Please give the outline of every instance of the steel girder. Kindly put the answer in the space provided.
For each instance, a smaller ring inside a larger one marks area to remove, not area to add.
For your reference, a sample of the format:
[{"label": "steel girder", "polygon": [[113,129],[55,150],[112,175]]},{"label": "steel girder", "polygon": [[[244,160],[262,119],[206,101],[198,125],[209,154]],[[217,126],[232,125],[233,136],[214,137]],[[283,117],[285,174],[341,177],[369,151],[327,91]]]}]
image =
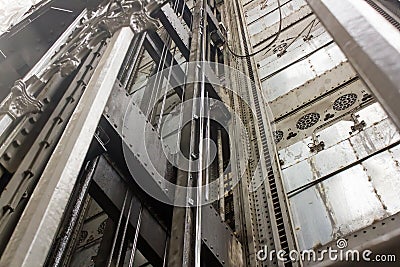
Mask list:
[{"label": "steel girder", "polygon": [[307,0],[308,3],[338,45],[342,50],[362,79],[368,86],[388,113],[399,129],[400,127],[400,110],[398,106],[398,100],[400,96],[400,76],[398,75],[400,68],[400,35],[399,31],[395,28],[370,6],[364,1],[359,0],[355,1],[346,0],[340,2],[332,0]]}]

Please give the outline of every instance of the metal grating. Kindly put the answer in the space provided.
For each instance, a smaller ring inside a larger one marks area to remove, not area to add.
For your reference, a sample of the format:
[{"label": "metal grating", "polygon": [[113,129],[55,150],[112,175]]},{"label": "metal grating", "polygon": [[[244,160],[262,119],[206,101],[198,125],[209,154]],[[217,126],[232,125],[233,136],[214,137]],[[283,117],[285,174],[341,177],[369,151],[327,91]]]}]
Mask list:
[{"label": "metal grating", "polygon": [[349,93],[351,94],[346,94],[342,96],[341,96],[335,100],[333,105],[333,109],[337,111],[341,111],[346,109],[353,105],[356,101],[357,99],[357,95],[353,93]]},{"label": "metal grating", "polygon": [[273,134],[274,139],[275,143],[278,143],[282,140],[283,136],[283,131],[279,130],[278,131],[274,131]]},{"label": "metal grating", "polygon": [[296,124],[297,129],[304,130],[309,128],[316,124],[319,120],[320,118],[320,114],[316,113],[308,113],[299,119]]},{"label": "metal grating", "polygon": [[400,23],[393,17],[389,14],[372,0],[365,0],[367,3],[379,13],[389,22],[395,27],[399,30],[400,30]]}]

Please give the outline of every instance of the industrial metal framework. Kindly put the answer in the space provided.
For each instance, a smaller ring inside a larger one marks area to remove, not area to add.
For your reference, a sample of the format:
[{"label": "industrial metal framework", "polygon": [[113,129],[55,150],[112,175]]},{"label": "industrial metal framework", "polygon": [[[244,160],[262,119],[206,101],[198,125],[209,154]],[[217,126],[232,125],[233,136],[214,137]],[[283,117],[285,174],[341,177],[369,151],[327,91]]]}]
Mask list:
[{"label": "industrial metal framework", "polygon": [[[364,266],[368,264],[390,266],[399,260],[400,180],[400,110],[397,105],[400,89],[400,46],[399,2],[386,0],[171,0],[164,1],[136,0],[52,0],[43,2],[0,37],[0,215],[0,266],[248,266]],[[331,259],[330,248],[343,254],[370,251],[369,259]],[[385,257],[380,264],[376,256]]]}]

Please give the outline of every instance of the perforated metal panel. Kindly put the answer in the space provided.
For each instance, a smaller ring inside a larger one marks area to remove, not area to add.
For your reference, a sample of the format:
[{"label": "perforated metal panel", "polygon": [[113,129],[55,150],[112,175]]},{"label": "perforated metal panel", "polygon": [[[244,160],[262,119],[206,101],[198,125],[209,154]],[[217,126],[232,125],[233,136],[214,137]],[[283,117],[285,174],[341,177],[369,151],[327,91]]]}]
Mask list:
[{"label": "perforated metal panel", "polygon": [[320,114],[313,112],[315,113],[309,113],[303,116],[297,121],[296,126],[298,129],[303,130],[310,128],[318,122],[320,118]]}]

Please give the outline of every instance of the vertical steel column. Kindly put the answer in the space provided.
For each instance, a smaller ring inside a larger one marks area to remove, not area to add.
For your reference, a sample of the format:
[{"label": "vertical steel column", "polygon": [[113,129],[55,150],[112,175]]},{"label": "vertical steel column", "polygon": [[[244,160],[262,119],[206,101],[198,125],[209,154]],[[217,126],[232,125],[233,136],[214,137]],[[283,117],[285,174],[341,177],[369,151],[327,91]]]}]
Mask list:
[{"label": "vertical steel column", "polygon": [[222,137],[221,129],[218,129],[217,141],[218,149],[218,173],[220,181],[219,188],[219,203],[221,219],[225,221],[225,200],[224,196],[225,192],[224,183],[224,177],[223,158]]},{"label": "vertical steel column", "polygon": [[77,191],[79,192],[71,212],[65,215],[67,215],[68,222],[65,227],[65,229],[61,238],[54,253],[54,258],[50,259],[50,260],[47,264],[55,267],[58,266],[62,266],[66,265],[69,259],[67,257],[68,252],[71,248],[71,240],[75,232],[79,231],[79,218],[84,215],[87,201],[89,188],[95,169],[96,169],[99,158],[96,158],[88,163],[82,176],[80,184]]},{"label": "vertical steel column", "polygon": [[400,130],[400,109],[398,103],[400,96],[400,32],[366,2],[362,0],[344,0],[340,1],[330,0],[307,0],[307,2],[333,38],[336,43],[341,49],[357,72],[374,94],[397,126]]},{"label": "vertical steel column", "polygon": [[48,163],[19,223],[16,228],[6,249],[0,261],[0,266],[30,266],[33,262],[37,265],[43,265],[56,233],[73,188],[96,129],[97,125],[112,89],[119,70],[130,43],[134,35],[131,29],[123,28],[119,33],[115,34],[91,79],[76,108]]},{"label": "vertical steel column", "polygon": [[[189,207],[175,207],[173,213],[170,242],[168,256],[168,266],[179,266],[186,267],[195,265],[195,231],[194,227],[195,219],[195,208]],[[203,47],[205,35],[203,34],[206,29],[201,26],[202,21],[206,21],[206,13],[204,7],[207,1],[203,0],[199,0],[195,4],[193,12],[192,37],[189,60],[191,62],[198,62],[202,60]],[[197,122],[192,117],[196,113],[198,108],[196,106],[189,109],[183,113],[183,121],[190,121],[192,122],[182,126],[180,144],[183,155],[189,159],[193,153],[198,152],[198,144],[195,137],[198,135],[198,127]],[[191,65],[187,72],[187,80],[190,82],[186,85],[183,98],[183,102],[188,101],[199,96],[201,84],[192,82],[197,80],[197,75],[199,71],[195,66]],[[189,173],[182,170],[178,170],[177,175],[177,185],[190,187],[195,186],[194,179],[196,177],[195,173]]]}]

